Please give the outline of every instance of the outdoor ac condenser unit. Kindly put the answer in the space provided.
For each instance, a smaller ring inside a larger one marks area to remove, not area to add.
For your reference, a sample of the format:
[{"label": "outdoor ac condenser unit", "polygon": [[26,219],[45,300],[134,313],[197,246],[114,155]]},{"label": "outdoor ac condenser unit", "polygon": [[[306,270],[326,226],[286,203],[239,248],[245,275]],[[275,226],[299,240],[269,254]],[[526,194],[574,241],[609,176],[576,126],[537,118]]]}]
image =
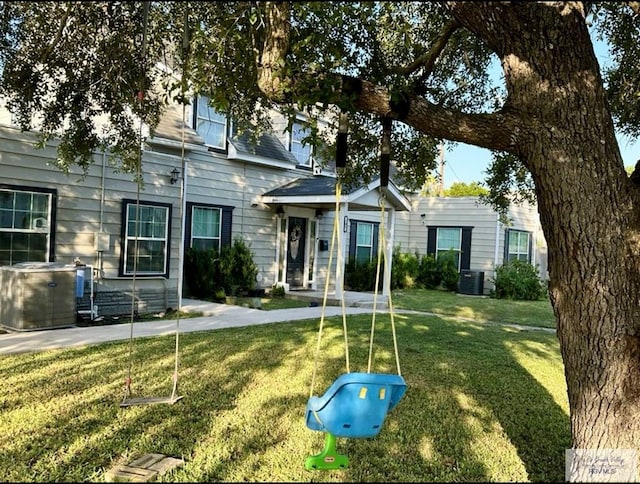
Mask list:
[{"label": "outdoor ac condenser unit", "polygon": [[76,267],[72,265],[65,265],[58,263],[25,262],[8,266],[0,266],[0,285],[2,289],[0,296],[0,325],[13,329],[23,331],[71,326],[75,325],[76,313]]}]

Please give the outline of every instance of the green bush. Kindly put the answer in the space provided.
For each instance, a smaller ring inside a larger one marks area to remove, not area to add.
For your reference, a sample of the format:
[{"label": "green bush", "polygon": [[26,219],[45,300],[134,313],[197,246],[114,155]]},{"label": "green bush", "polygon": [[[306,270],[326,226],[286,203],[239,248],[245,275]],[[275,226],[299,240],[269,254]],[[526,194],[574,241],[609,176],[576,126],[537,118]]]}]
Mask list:
[{"label": "green bush", "polygon": [[415,254],[404,253],[400,252],[400,247],[396,246],[393,251],[392,257],[391,278],[391,290],[416,287],[417,283],[419,268],[419,257],[417,253]]},{"label": "green bush", "polygon": [[442,276],[441,269],[438,263],[437,263],[433,254],[426,254],[421,257],[419,261],[417,273],[417,283],[419,287],[427,289],[435,289],[439,287],[442,281]]},{"label": "green bush", "polygon": [[[354,257],[350,257],[345,266],[345,285],[349,290],[356,291],[373,291],[375,286],[377,258],[366,262],[358,262]],[[382,274],[380,275],[379,288],[382,288]]]},{"label": "green bush", "polygon": [[274,284],[270,292],[270,296],[273,298],[284,298],[285,296],[285,290],[284,286],[279,286]]},{"label": "green bush", "polygon": [[219,256],[217,250],[213,249],[204,250],[200,249],[188,248],[185,253],[185,262],[184,279],[186,287],[186,292],[193,297],[207,300],[211,299],[219,288],[219,272],[218,268]]},{"label": "green bush", "polygon": [[458,289],[459,273],[457,269],[456,258],[456,254],[452,251],[447,252],[449,253],[440,254],[436,262],[442,278],[442,285],[445,290],[452,291],[457,291]]},{"label": "green bush", "polygon": [[496,276],[493,280],[495,287],[491,294],[494,297],[500,299],[523,300],[538,300],[543,298],[546,294],[545,283],[539,278],[538,269],[531,264],[517,259],[516,259],[497,267],[496,272]]},{"label": "green bush", "polygon": [[243,295],[255,288],[258,268],[253,259],[253,253],[238,235],[231,246],[224,246],[219,252],[215,249],[200,249],[188,248],[185,253],[185,268],[184,275],[187,292],[193,297],[206,300],[219,300],[224,299],[225,295]]},{"label": "green bush", "polygon": [[220,269],[222,280],[222,285],[227,295],[240,296],[246,295],[250,291],[254,289],[256,284],[256,277],[258,273],[258,268],[253,259],[253,253],[240,236],[237,236],[234,240],[232,245],[223,247],[220,254]]}]

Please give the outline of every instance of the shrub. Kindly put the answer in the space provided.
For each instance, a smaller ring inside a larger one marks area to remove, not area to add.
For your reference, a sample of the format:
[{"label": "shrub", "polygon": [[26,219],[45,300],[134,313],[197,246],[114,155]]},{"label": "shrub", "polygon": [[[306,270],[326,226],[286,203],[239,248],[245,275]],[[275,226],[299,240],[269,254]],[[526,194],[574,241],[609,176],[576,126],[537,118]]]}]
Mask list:
[{"label": "shrub", "polygon": [[538,276],[538,269],[531,264],[517,259],[515,259],[504,264],[496,268],[496,278],[492,281],[495,285],[495,289],[491,292],[493,297],[501,299],[524,300],[537,300],[543,298],[546,293],[545,285]]},{"label": "shrub", "polygon": [[[366,262],[359,262],[354,257],[350,257],[345,267],[345,286],[354,291],[373,291],[375,286],[377,258]],[[380,288],[382,285],[382,275],[381,273],[380,282]]]},{"label": "shrub", "polygon": [[184,277],[188,292],[193,297],[208,300],[223,300],[226,295],[242,295],[255,288],[258,268],[253,259],[253,254],[248,246],[243,241],[241,237],[236,237],[232,245],[223,247],[219,252],[215,249],[200,249],[188,248],[185,253],[185,266]]},{"label": "shrub", "polygon": [[279,286],[274,284],[270,292],[270,296],[273,298],[284,298],[285,296],[285,290],[284,286]]},{"label": "shrub", "polygon": [[184,278],[188,294],[196,298],[207,300],[214,296],[215,292],[219,287],[218,259],[219,255],[216,249],[210,249],[204,250],[200,249],[188,248],[185,253],[185,263]]},{"label": "shrub", "polygon": [[434,255],[430,254],[422,256],[419,261],[417,272],[417,282],[420,287],[428,289],[435,289],[439,287],[442,281],[442,275],[441,270],[435,259]]},{"label": "shrub", "polygon": [[417,283],[419,268],[419,258],[418,254],[400,253],[400,246],[396,246],[393,251],[392,257],[391,278],[391,290],[416,287]]},{"label": "shrub", "polygon": [[438,258],[436,262],[442,278],[442,284],[443,288],[449,291],[457,291],[458,289],[459,273],[457,269],[457,265],[455,260],[456,254],[452,251],[447,252],[449,253],[441,254]]}]

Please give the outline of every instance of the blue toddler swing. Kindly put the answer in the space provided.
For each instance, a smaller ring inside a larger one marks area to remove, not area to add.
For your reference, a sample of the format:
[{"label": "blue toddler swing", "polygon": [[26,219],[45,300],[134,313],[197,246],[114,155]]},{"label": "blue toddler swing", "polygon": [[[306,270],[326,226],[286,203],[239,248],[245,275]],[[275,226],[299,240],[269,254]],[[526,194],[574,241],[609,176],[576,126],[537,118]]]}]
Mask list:
[{"label": "blue toddler swing", "polygon": [[[388,300],[397,369],[397,374],[371,373],[377,297],[380,273],[380,263],[383,258],[386,267],[387,262],[385,252],[381,249],[386,246],[384,227],[385,223],[384,198],[380,196],[381,222],[379,228],[378,254],[368,364],[367,372],[349,372],[349,354],[344,296],[341,299],[345,347],[346,372],[338,377],[322,396],[314,396],[313,391],[321,340],[334,246],[337,241],[339,261],[341,252],[339,217],[334,217],[334,222],[322,311],[309,399],[305,411],[306,426],[311,430],[325,432],[325,444],[323,450],[318,454],[307,457],[305,464],[307,470],[317,469],[322,470],[348,468],[348,457],[336,452],[336,441],[337,437],[350,438],[367,438],[377,436],[383,425],[387,413],[395,407],[404,395],[406,388],[406,383],[401,375],[391,295],[388,295]],[[381,154],[381,191],[385,189],[388,181],[389,144],[391,121],[388,117],[383,122],[383,136]],[[341,136],[346,136],[346,122],[345,115],[341,113],[341,129],[338,134],[338,147],[337,166],[341,169],[340,152],[345,159],[345,145],[340,146]],[[339,179],[336,183],[336,214],[338,214],[341,195],[341,185]]]}]

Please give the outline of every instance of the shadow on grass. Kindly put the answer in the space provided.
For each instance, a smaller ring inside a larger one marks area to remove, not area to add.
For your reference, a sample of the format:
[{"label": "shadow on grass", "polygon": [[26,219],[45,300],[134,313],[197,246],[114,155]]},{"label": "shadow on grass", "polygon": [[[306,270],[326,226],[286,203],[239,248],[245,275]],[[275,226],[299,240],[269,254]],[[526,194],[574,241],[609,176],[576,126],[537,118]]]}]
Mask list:
[{"label": "shadow on grass", "polygon": [[[561,481],[564,476],[564,449],[570,445],[569,419],[554,382],[564,381],[555,337],[423,316],[396,316],[402,373],[408,385],[406,396],[389,415],[379,436],[371,439],[338,439],[338,450],[350,456],[351,468],[341,471],[305,471],[304,458],[321,450],[324,435],[305,428],[304,410],[309,393],[317,335],[317,321],[275,324],[180,335],[180,392],[185,398],[176,404],[119,408],[129,357],[127,343],[109,343],[89,348],[5,357],[0,365],[10,390],[0,397],[0,424],[9,438],[0,445],[0,460],[14,463],[0,472],[2,482],[104,480],[103,473],[114,465],[127,463],[145,453],[154,452],[185,458],[186,465],[163,478],[169,481],[339,482],[444,481]],[[170,394],[175,340],[169,336],[135,341],[133,375],[135,396],[160,396]],[[332,319],[325,332],[314,394],[321,394],[345,368],[340,319]],[[352,371],[366,371],[370,316],[349,317]],[[395,372],[389,325],[382,319],[376,333],[375,371]],[[548,383],[540,375],[546,371],[553,373]]]}]

